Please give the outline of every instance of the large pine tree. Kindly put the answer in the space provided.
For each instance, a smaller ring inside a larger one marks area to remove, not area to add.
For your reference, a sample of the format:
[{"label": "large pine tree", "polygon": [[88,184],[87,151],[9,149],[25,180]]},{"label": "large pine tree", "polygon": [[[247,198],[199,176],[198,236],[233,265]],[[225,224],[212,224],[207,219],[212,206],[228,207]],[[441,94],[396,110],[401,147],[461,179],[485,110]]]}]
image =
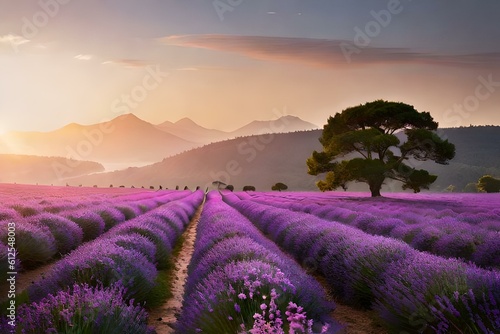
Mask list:
[{"label": "large pine tree", "polygon": [[[369,185],[372,197],[380,196],[381,187],[387,178],[403,182],[403,189],[412,189],[415,193],[427,188],[436,180],[437,176],[429,174],[426,170],[412,168],[407,162],[411,158],[419,161],[432,160],[440,164],[446,164],[455,156],[455,146],[447,141],[440,138],[435,132],[438,125],[428,112],[418,112],[413,106],[399,102],[392,102],[381,100],[378,100],[361,105],[348,108],[330,118],[324,128],[320,141],[323,146],[323,152],[314,151],[312,155],[307,161],[308,173],[312,175],[327,173],[325,180],[319,181],[317,185],[322,191],[331,190],[341,187],[345,189],[350,181],[365,182]],[[406,141],[402,142],[395,134],[401,131],[405,133]]]}]

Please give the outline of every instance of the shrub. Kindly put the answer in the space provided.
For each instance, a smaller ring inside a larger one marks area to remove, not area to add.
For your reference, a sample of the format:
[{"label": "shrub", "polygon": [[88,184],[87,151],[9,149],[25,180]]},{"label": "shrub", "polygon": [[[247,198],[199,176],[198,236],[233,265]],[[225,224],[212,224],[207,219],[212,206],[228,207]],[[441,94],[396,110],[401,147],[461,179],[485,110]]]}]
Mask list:
[{"label": "shrub", "polygon": [[29,299],[36,302],[50,294],[54,294],[68,285],[78,283],[85,283],[94,286],[100,286],[109,287],[118,282],[126,288],[126,298],[133,298],[139,301],[143,301],[154,286],[154,280],[157,274],[155,266],[142,254],[137,251],[125,249],[104,239],[83,245],[55,265],[45,278],[36,282],[28,288]]},{"label": "shrub", "polygon": [[[27,268],[31,268],[48,261],[55,255],[57,250],[55,238],[47,227],[39,226],[24,222],[16,224],[16,248],[18,256],[22,266]],[[0,224],[0,241],[7,245],[8,231],[7,229],[8,221],[2,221]]]},{"label": "shrub", "polygon": [[103,207],[95,209],[95,212],[98,213],[103,220],[105,225],[104,231],[107,231],[118,224],[125,221],[126,217],[124,213],[116,208],[109,206],[103,206]]},{"label": "shrub", "polygon": [[57,250],[61,254],[65,254],[79,246],[82,242],[83,238],[83,231],[81,227],[71,220],[49,213],[42,213],[28,219],[28,222],[43,228],[44,226],[48,228],[55,239]]},{"label": "shrub", "polygon": [[66,214],[66,217],[71,220],[78,224],[82,228],[83,234],[83,240],[84,242],[92,240],[96,238],[101,235],[104,231],[105,227],[105,223],[103,219],[100,215],[94,212],[86,210],[82,210],[78,211],[74,211]]},{"label": "shrub", "polygon": [[142,307],[134,305],[133,301],[125,302],[126,289],[118,284],[107,287],[100,286],[94,287],[84,284],[74,284],[71,288],[60,291],[54,295],[50,295],[38,302],[22,305],[19,309],[17,326],[25,333],[37,334],[42,332],[47,333],[51,332],[64,333],[78,333],[85,334],[102,333],[119,334],[124,333],[153,334],[153,330],[147,326],[147,313]]},{"label": "shrub", "polygon": [[109,231],[113,235],[120,235],[139,234],[151,240],[154,244],[156,248],[156,261],[158,269],[164,269],[170,266],[171,254],[172,249],[171,247],[171,243],[168,236],[162,231],[153,225],[151,224],[139,221],[131,221],[122,224]]}]

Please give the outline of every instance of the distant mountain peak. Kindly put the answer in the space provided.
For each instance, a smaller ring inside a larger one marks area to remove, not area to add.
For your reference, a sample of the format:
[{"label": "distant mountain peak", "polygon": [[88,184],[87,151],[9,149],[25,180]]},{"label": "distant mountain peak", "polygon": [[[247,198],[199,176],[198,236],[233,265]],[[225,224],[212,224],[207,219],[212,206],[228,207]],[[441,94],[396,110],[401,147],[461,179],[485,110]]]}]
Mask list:
[{"label": "distant mountain peak", "polygon": [[124,114],[120,115],[113,119],[114,120],[124,120],[137,121],[137,120],[144,121],[135,115],[136,114],[130,113],[126,113],[128,114]]},{"label": "distant mountain peak", "polygon": [[83,127],[83,125],[73,122],[74,123],[70,123],[64,126],[63,129],[69,130],[74,129],[78,129],[82,127]]},{"label": "distant mountain peak", "polygon": [[185,117],[174,123],[177,125],[199,125],[191,119],[187,117]]}]

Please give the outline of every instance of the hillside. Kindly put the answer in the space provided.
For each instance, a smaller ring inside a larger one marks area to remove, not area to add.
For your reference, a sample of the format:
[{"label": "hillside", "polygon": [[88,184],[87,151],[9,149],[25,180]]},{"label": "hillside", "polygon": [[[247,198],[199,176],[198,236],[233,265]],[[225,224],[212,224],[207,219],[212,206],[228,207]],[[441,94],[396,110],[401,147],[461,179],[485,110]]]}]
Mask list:
[{"label": "hillside", "polygon": [[104,167],[100,164],[95,162],[85,161],[68,160],[64,158],[56,157],[45,157],[21,155],[10,155],[0,154],[0,182],[34,184],[38,183],[43,184],[60,184],[65,182],[65,178],[89,174],[104,171]]},{"label": "hillside", "polygon": [[180,154],[153,165],[140,168],[131,168],[121,171],[88,176],[74,179],[71,183],[95,184],[105,186],[113,185],[137,186],[161,186],[170,188],[187,186],[191,188],[198,186],[205,188],[211,186],[212,181],[219,180],[227,184],[233,184],[239,190],[245,185],[252,185],[261,190],[269,190],[275,182],[284,182],[292,189],[315,189],[316,178],[307,174],[307,167],[304,162],[314,149],[319,149],[320,145],[317,139],[319,135],[318,130],[292,133],[263,135],[240,138],[215,143]]},{"label": "hillside", "polygon": [[[177,185],[183,187],[210,186],[212,181],[217,179],[234,185],[237,190],[246,185],[254,185],[259,190],[270,190],[272,184],[283,181],[292,190],[316,190],[315,181],[318,179],[307,174],[306,160],[314,150],[320,150],[321,146],[318,140],[322,130],[300,132],[246,137],[215,143],[168,158],[159,163],[141,168],[130,168],[122,171],[75,178],[71,183],[82,183],[88,185],[97,184],[105,186],[122,184],[126,186],[161,186],[172,188]],[[438,175],[438,179],[431,190],[442,190],[452,183],[460,191],[468,182],[476,182],[479,177],[487,173],[500,176],[500,149],[496,143],[500,142],[500,127],[474,127],[470,128],[439,129],[439,133],[456,145],[456,158],[448,165],[439,165],[432,162],[414,163],[413,167],[426,169]],[[400,182],[385,186],[385,190],[401,191]],[[365,184],[351,184],[350,190],[366,190]]]}]

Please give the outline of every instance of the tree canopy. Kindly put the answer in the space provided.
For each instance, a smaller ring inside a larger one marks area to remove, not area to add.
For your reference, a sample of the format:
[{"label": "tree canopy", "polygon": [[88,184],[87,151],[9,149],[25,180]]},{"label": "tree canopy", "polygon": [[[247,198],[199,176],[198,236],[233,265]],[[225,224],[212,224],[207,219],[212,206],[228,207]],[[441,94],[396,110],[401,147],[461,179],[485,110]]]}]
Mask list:
[{"label": "tree canopy", "polygon": [[[325,179],[317,183],[318,188],[323,191],[336,189],[341,186],[346,191],[349,181],[364,182],[368,184],[373,197],[380,196],[381,187],[387,178],[403,182],[403,189],[412,189],[415,193],[427,188],[438,178],[426,171],[412,167],[408,160],[419,161],[432,160],[440,164],[446,164],[455,156],[455,146],[437,135],[434,131],[439,126],[428,112],[419,112],[412,106],[404,103],[377,100],[361,105],[348,108],[328,119],[319,140],[323,147],[321,152],[314,151],[307,161],[308,173],[314,175],[326,173]],[[396,134],[402,131],[406,140],[402,143]]]},{"label": "tree canopy", "polygon": [[478,181],[477,188],[481,191],[483,191],[489,193],[500,192],[500,179],[497,179],[490,175],[483,175]]},{"label": "tree canopy", "polygon": [[276,184],[272,186],[272,190],[274,191],[278,191],[281,192],[283,190],[287,190],[288,188],[288,186],[286,184],[280,182],[276,183]]}]

